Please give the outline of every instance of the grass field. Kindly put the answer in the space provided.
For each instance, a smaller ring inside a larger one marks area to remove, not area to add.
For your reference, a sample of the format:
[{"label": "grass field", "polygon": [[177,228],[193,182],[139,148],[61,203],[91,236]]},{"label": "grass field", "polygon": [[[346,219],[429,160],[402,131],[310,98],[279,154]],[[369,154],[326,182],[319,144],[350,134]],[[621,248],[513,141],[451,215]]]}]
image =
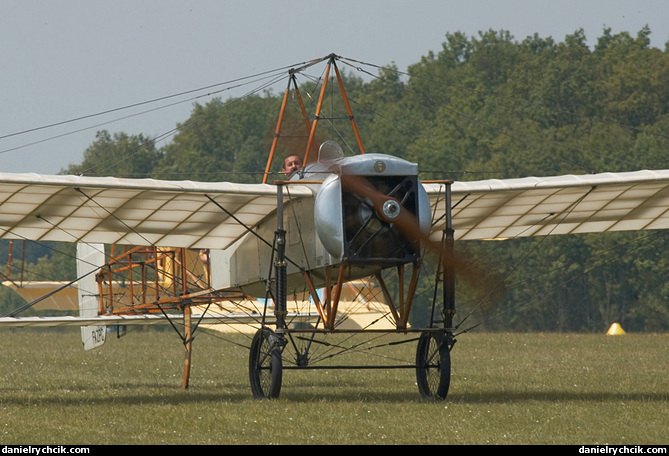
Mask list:
[{"label": "grass field", "polygon": [[[251,398],[247,369],[247,336],[226,336],[227,340],[201,333],[195,340],[190,389],[181,390],[183,354],[181,342],[172,331],[136,331],[87,353],[81,348],[77,329],[73,331],[0,331],[0,444],[665,444],[669,443],[669,334],[628,334],[621,336],[558,334],[495,334],[473,333],[460,336],[452,354],[452,380],[449,396],[443,403],[420,400],[413,370],[345,370],[285,371],[280,399],[259,401]],[[411,361],[416,347],[413,343],[394,346],[378,351],[380,355]],[[381,359],[362,353],[359,358],[375,364]]]}]

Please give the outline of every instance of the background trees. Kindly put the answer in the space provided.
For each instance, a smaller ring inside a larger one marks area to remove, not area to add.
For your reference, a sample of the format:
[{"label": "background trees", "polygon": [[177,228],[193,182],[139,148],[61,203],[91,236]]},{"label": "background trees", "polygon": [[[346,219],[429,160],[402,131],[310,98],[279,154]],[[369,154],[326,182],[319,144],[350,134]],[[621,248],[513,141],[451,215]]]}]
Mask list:
[{"label": "background trees", "polygon": [[[422,179],[445,178],[461,180],[669,168],[669,53],[650,46],[650,30],[644,28],[635,35],[606,31],[590,46],[581,29],[559,42],[536,35],[517,41],[509,32],[488,30],[470,38],[459,32],[446,34],[441,50],[424,55],[405,74],[392,65],[376,70],[376,75],[344,71],[346,90],[351,100],[366,151],[393,154],[419,163]],[[664,231],[517,240],[500,243],[464,243],[458,248],[497,272],[504,281],[493,303],[473,304],[478,321],[488,329],[560,331],[601,331],[617,320],[628,330],[669,330],[669,266],[664,258],[669,242]],[[65,172],[158,178],[261,182],[282,97],[268,92],[239,99],[216,99],[194,108],[170,143],[158,150],[150,138],[100,132],[80,163]],[[307,139],[291,132],[304,131],[299,112],[291,111],[284,123],[288,144],[278,154],[303,147]],[[320,139],[339,140],[349,154],[357,152],[353,135],[330,118],[332,126]],[[317,96],[317,80],[303,84],[302,93]],[[325,106],[336,104],[340,95],[331,93]],[[473,293],[465,288],[460,292],[464,301]]]}]

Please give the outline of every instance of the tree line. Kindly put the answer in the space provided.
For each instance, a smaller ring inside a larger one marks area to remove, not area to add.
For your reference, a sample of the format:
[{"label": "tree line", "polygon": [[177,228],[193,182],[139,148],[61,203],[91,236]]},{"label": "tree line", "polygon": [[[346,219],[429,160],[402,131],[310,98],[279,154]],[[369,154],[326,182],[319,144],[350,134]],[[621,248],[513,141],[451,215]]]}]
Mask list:
[{"label": "tree line", "polygon": [[[459,32],[446,34],[440,50],[429,52],[404,72],[392,64],[359,72],[359,62],[343,67],[344,83],[366,151],[392,154],[418,163],[422,179],[470,180],[669,168],[669,51],[650,46],[651,30],[644,28],[635,35],[625,32],[614,34],[606,28],[591,46],[580,29],[559,42],[536,34],[519,41],[506,31],[487,30],[472,38]],[[482,295],[471,285],[458,285],[458,304],[463,324],[491,330],[544,331],[602,331],[616,321],[629,331],[666,331],[669,327],[669,266],[665,257],[669,240],[665,231],[637,232],[520,239],[501,242],[465,242],[457,244],[459,254],[485,265],[498,280]],[[159,147],[153,138],[100,131],[79,164],[69,166],[63,173],[212,181],[261,182],[284,93],[265,93],[197,104],[167,145]],[[319,139],[336,139],[349,154],[359,152],[347,117],[333,114],[342,109],[340,96],[334,91],[327,94]],[[298,105],[286,110],[278,156],[304,148],[306,134]],[[307,104],[317,97],[321,81],[314,77],[299,84]],[[426,282],[417,305],[423,309],[429,308],[429,286]],[[43,275],[51,272],[43,259],[34,261]],[[277,158],[271,171],[280,169]]]}]

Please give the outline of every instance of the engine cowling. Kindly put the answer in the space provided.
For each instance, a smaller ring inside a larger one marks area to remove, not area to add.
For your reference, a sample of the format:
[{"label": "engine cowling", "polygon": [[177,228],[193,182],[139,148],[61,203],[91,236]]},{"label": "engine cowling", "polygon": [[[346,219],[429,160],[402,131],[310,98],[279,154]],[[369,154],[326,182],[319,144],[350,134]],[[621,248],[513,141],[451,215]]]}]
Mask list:
[{"label": "engine cowling", "polygon": [[380,154],[367,154],[341,159],[329,170],[333,173],[324,180],[316,197],[314,211],[316,230],[321,242],[330,255],[337,259],[351,263],[388,265],[412,262],[420,256],[420,235],[393,221],[400,215],[410,214],[415,220],[415,227],[425,235],[430,231],[430,212],[428,198],[418,177],[417,165],[396,157]]}]

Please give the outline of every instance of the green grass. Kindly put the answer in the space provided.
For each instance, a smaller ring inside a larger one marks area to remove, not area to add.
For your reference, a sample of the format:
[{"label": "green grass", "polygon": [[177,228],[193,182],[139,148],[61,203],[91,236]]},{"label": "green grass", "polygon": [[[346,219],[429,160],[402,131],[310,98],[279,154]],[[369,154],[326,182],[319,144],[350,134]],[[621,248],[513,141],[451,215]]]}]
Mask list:
[{"label": "green grass", "polygon": [[[629,334],[621,336],[558,334],[495,334],[473,333],[460,336],[452,354],[453,365],[451,388],[446,402],[431,402],[420,400],[412,370],[349,370],[285,371],[281,397],[276,400],[253,400],[247,375],[247,337],[227,336],[234,344],[200,332],[195,341],[190,389],[181,390],[183,354],[180,341],[173,332],[135,331],[88,353],[81,348],[77,331],[4,331],[0,334],[0,444],[666,444],[669,414],[669,336],[665,334]],[[412,360],[415,342],[379,350],[380,355]],[[382,359],[362,353],[356,361],[379,363]]]}]

